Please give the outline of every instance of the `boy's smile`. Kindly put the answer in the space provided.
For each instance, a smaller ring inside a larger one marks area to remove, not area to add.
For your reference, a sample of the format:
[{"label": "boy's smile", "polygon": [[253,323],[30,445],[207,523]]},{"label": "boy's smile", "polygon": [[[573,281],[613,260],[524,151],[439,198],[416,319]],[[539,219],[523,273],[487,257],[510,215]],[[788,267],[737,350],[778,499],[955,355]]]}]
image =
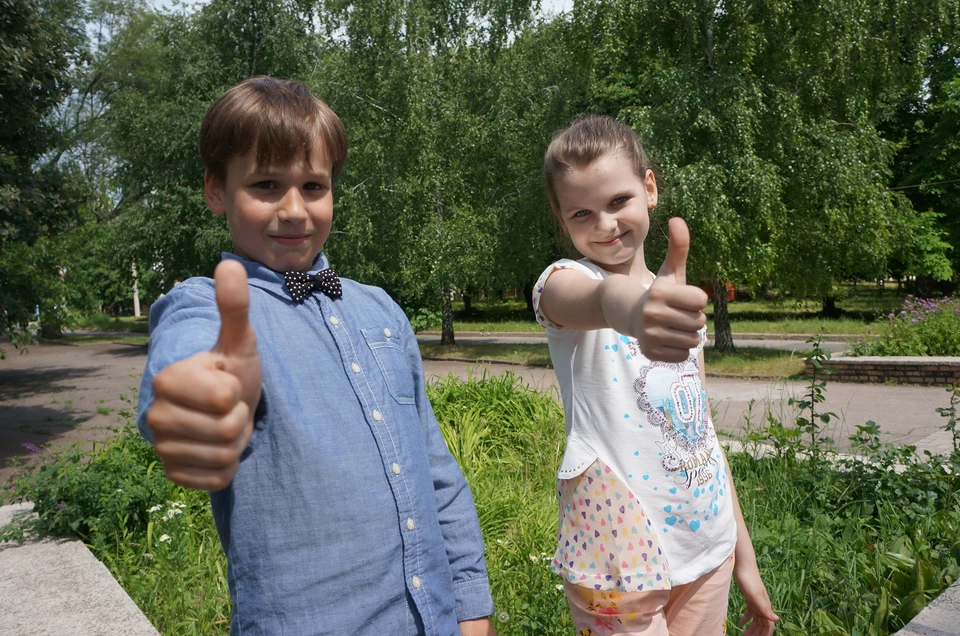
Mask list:
[{"label": "boy's smile", "polygon": [[254,151],[228,161],[225,183],[208,172],[205,176],[205,189],[208,206],[214,214],[226,214],[235,253],[245,259],[261,263],[276,271],[307,271],[329,236],[333,212],[333,198],[330,159],[325,156],[313,157],[311,164],[301,158],[286,166],[271,166],[258,163]]},{"label": "boy's smile", "polygon": [[653,173],[648,170],[643,180],[637,176],[630,160],[624,155],[616,154],[602,157],[587,167],[580,169],[570,169],[557,177],[555,186],[562,222],[574,245],[581,254],[611,272],[636,275],[645,280],[650,276],[645,264],[643,246],[649,227],[648,208],[656,206],[658,191]]}]

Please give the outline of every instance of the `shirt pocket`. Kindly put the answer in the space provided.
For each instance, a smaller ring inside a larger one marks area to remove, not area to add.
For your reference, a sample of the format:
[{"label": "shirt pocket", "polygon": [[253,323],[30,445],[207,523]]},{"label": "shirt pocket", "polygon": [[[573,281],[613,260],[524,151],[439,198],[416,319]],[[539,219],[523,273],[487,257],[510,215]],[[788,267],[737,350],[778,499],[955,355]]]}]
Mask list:
[{"label": "shirt pocket", "polygon": [[386,335],[388,330],[372,328],[361,330],[364,338],[375,359],[390,393],[394,400],[401,404],[413,404],[415,400],[415,390],[412,372],[399,339],[394,335]]}]

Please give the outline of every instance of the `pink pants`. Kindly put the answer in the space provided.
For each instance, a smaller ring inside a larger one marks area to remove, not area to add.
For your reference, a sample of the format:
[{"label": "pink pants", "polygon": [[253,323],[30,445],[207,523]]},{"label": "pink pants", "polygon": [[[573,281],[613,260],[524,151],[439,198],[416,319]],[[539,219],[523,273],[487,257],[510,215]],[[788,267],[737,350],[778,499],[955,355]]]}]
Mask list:
[{"label": "pink pants", "polygon": [[599,591],[566,582],[564,587],[578,636],[605,636],[613,634],[624,636],[718,636],[726,633],[726,620],[734,560],[733,554],[720,565],[693,582],[664,590],[624,593],[612,591]]}]

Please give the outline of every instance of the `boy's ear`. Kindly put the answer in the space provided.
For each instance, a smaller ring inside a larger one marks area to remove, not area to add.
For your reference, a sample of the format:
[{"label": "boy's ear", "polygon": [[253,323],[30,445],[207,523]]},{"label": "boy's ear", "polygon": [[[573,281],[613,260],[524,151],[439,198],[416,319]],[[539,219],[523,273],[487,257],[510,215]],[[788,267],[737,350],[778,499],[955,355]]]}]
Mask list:
[{"label": "boy's ear", "polygon": [[213,214],[218,215],[224,214],[226,210],[224,199],[223,184],[221,179],[208,170],[204,174],[205,195],[206,203]]}]

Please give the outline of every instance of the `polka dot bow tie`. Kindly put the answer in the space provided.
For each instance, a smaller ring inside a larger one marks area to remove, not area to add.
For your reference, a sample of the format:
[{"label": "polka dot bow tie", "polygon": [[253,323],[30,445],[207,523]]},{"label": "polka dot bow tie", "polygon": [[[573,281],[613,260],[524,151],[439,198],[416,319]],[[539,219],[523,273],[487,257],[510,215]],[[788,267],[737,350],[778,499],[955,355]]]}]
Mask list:
[{"label": "polka dot bow tie", "polygon": [[319,290],[331,298],[340,298],[342,294],[340,279],[333,270],[328,268],[321,271],[314,275],[296,271],[289,271],[284,273],[285,285],[293,300],[299,303],[311,292]]}]

